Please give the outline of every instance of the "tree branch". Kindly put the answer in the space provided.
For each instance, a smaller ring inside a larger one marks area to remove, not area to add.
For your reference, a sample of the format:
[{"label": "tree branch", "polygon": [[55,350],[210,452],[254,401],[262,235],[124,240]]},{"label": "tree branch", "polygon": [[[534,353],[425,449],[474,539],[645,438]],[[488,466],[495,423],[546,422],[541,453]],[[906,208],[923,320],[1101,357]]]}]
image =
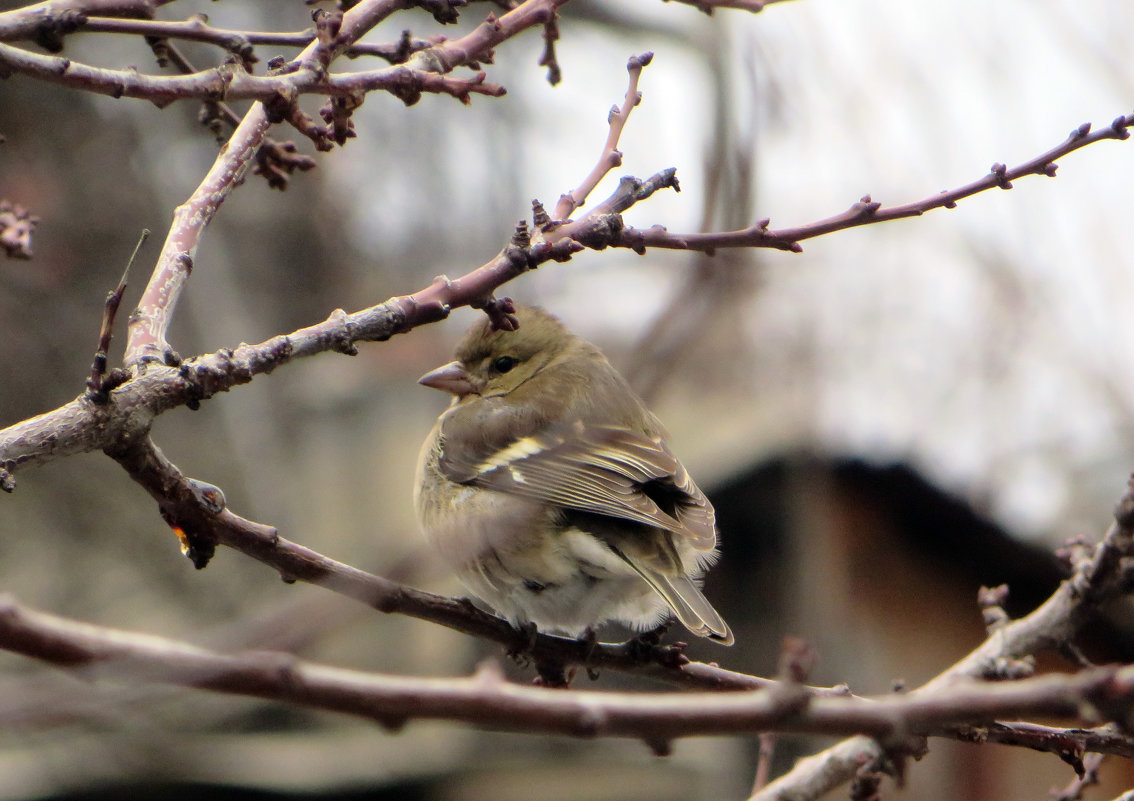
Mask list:
[{"label": "tree branch", "polygon": [[750,227],[736,231],[711,233],[671,234],[662,225],[646,229],[626,228],[615,245],[632,249],[641,254],[649,247],[701,251],[711,254],[718,248],[749,247],[770,248],[796,252],[802,252],[800,241],[855,227],[918,216],[937,208],[955,208],[957,201],[991,188],[1012,189],[1012,180],[1029,175],[1055,176],[1057,167],[1055,160],[1083,147],[1105,139],[1124,140],[1130,137],[1129,129],[1134,125],[1134,114],[1118,117],[1107,127],[1091,132],[1091,124],[1085,123],[1073,131],[1063,143],[1040,155],[1013,168],[997,162],[986,176],[956,189],[941,192],[918,201],[897,206],[884,207],[867,195],[844,212],[826,219],[791,228],[771,229],[767,217]]},{"label": "tree branch", "polygon": [[[358,672],[309,663],[279,652],[223,654],[164,638],[80,624],[23,607],[9,597],[0,598],[0,647],[48,662],[114,680],[161,682],[286,702],[366,717],[395,729],[412,720],[438,719],[503,730],[585,737],[629,737],[641,740],[658,753],[668,753],[675,738],[774,731],[813,734],[865,733],[895,749],[918,749],[917,739],[949,732],[960,723],[986,721],[998,716],[1051,715],[1074,720],[1100,713],[1094,704],[1102,697],[1110,707],[1134,705],[1134,668],[1100,668],[1071,675],[1057,674],[1010,683],[956,682],[932,695],[893,694],[870,698],[811,696],[805,688],[786,681],[756,692],[706,694],[567,692],[509,683],[490,665],[468,679],[419,679]],[[1128,753],[1134,744],[1124,737],[1119,749]]]},{"label": "tree branch", "polygon": [[[1122,563],[1123,558],[1134,554],[1134,480],[1133,476],[1115,510],[1115,521],[1099,545],[1078,561],[1070,578],[1062,583],[1053,595],[1029,615],[996,628],[982,645],[910,695],[931,697],[947,690],[958,680],[977,678],[995,678],[1004,665],[1044,650],[1056,649],[1075,635],[1101,603],[1129,588],[1131,566]],[[752,796],[749,801],[776,801],[788,794],[799,801],[814,799],[851,779],[858,767],[850,755],[874,759],[882,757],[884,749],[879,743],[855,738],[808,758]],[[1004,742],[1012,742],[1010,732],[1006,730]]]},{"label": "tree branch", "polygon": [[37,54],[0,42],[0,76],[17,72],[45,81],[104,95],[146,99],[161,107],[175,101],[195,99],[218,101],[253,100],[267,102],[279,97],[291,100],[302,94],[346,96],[377,90],[387,91],[403,99],[420,97],[423,92],[448,94],[466,101],[471,92],[499,98],[506,92],[502,86],[486,82],[483,71],[470,79],[454,78],[400,65],[368,71],[335,75],[304,67],[294,72],[260,76],[250,74],[238,65],[230,64],[188,75],[164,76],[147,75],[133,70],[116,70],[93,67],[61,57]]},{"label": "tree branch", "polygon": [[[57,52],[62,45],[59,34],[55,30],[62,20],[68,20],[69,27],[73,29],[85,15],[95,15],[152,18],[156,9],[174,0],[47,0],[29,6],[0,13],[0,39],[37,39],[40,44]],[[43,41],[46,35],[52,41]]]},{"label": "tree branch", "polygon": [[647,52],[640,55],[631,57],[628,62],[629,84],[621,107],[615,106],[611,108],[608,117],[609,133],[597,164],[576,189],[561,196],[554,212],[553,220],[566,220],[574,210],[583,204],[590,193],[609,172],[622,164],[622,154],[617,148],[619,140],[631,112],[641,101],[642,97],[637,87],[643,68],[649,65],[653,57],[653,53]]}]

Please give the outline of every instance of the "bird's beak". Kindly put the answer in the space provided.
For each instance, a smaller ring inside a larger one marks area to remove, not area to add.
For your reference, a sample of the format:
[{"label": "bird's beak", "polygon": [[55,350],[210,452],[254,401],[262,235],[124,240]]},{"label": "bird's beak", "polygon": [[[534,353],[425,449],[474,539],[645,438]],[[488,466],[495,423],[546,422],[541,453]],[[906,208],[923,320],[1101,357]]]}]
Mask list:
[{"label": "bird's beak", "polygon": [[449,392],[457,397],[462,398],[474,392],[475,388],[470,377],[463,367],[460,362],[454,361],[428,372],[419,379],[419,383],[428,387]]}]

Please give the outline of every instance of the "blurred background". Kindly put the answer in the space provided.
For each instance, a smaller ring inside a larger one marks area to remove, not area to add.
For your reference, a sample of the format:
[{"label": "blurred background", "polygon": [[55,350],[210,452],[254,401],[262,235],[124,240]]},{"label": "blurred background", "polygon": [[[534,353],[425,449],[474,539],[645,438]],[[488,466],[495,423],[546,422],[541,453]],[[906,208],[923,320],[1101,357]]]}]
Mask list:
[{"label": "blurred background", "polygon": [[[803,252],[587,253],[520,278],[500,293],[546,306],[608,353],[671,429],[673,447],[719,508],[724,556],[705,589],[738,633],[732,650],[695,642],[691,654],[743,672],[773,673],[783,635],[810,640],[820,653],[814,681],[871,693],[927,680],[983,639],[975,588],[1008,580],[1016,614],[1038,603],[1060,578],[1050,550],[1074,534],[1100,535],[1134,462],[1134,283],[1128,238],[1134,199],[1134,144],[1102,141],[1061,160],[1057,180],[1032,177],[918,218],[806,240]],[[683,192],[656,195],[627,213],[628,224],[682,231],[737,229],[765,216],[778,228],[838,214],[864,194],[892,206],[978,179],[994,161],[1014,166],[1054,146],[1083,121],[1103,125],[1132,109],[1134,81],[1127,62],[1134,7],[1108,0],[798,0],[752,15],[647,0],[577,1],[562,9],[559,87],[544,81],[537,30],[500,46],[488,78],[509,88],[504,99],[425,97],[414,108],[375,93],[353,117],[359,136],[279,193],[250,176],[207,230],[170,337],[183,357],[263,339],[424,287],[436,274],[460,275],[493,257],[537,197],[550,206],[592,168],[606,135],[606,111],[624,96],[628,55],[655,52],[621,145],[625,162],[590,199],[606,197],[620,176],[676,167]],[[417,723],[394,735],[346,717],[163,688],[94,684],[0,652],[0,798],[315,798],[530,799],[740,799],[748,794],[755,762],[755,737],[684,740],[663,760],[635,741],[576,742]],[[172,636],[222,649],[279,648],[339,666],[412,675],[463,675],[500,650],[426,623],[375,614],[312,586],[285,586],[267,568],[225,550],[202,572],[193,571],[147,495],[99,453],[16,474],[19,490],[0,500],[0,587],[31,606],[100,624]],[[136,303],[173,214],[214,160],[217,146],[190,102],[167,107],[81,94],[15,75],[0,84],[0,195],[39,214],[34,260],[0,262],[0,427],[63,404],[83,391],[103,306],[143,226],[153,230],[122,306]],[[447,400],[415,379],[443,361],[476,312],[460,309],[446,322],[382,343],[296,363],[201,405],[161,416],[156,441],[187,474],[223,487],[232,510],[341,561],[440,593],[462,593],[422,547],[410,501],[417,448]],[[911,767],[909,797],[1032,799],[1073,777],[1056,757],[933,741],[929,758]],[[160,8],[164,20],[204,12],[222,29],[301,30],[311,23],[303,2],[179,2]],[[141,39],[88,34],[68,37],[65,55],[100,66],[157,69]],[[444,33],[425,12],[395,15],[366,41]],[[1092,635],[1104,656],[1122,644],[1123,609]],[[776,769],[824,743],[781,739]],[[200,68],[218,63],[217,51],[184,45]],[[640,682],[604,675],[594,687],[642,687]],[[487,4],[465,10],[461,30],[483,19]],[[261,62],[296,51],[258,47]],[[111,361],[121,360],[122,314]]]}]

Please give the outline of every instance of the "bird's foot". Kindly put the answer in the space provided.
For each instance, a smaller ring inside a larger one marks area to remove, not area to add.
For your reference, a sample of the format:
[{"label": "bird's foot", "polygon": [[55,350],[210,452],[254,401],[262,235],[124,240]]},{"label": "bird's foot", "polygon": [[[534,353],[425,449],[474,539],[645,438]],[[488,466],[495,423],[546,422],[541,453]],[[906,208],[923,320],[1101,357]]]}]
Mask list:
[{"label": "bird's foot", "polygon": [[522,666],[528,664],[534,649],[539,634],[537,625],[533,622],[527,622],[516,627],[517,640],[514,645],[506,649],[507,656]]},{"label": "bird's foot", "polygon": [[684,652],[688,646],[685,642],[677,642],[665,645],[661,645],[662,638],[668,630],[668,625],[663,623],[655,628],[642,634],[626,643],[627,649],[631,656],[640,663],[655,663],[667,666],[679,667],[689,661]]}]

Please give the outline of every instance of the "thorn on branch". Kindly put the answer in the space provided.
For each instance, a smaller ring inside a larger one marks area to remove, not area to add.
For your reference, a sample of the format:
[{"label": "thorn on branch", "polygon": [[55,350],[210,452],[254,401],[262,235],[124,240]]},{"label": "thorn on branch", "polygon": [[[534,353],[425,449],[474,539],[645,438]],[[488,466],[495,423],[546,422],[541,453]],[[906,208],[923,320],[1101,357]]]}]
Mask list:
[{"label": "thorn on branch", "polygon": [[490,296],[485,301],[469,303],[471,307],[483,310],[489,318],[492,329],[499,331],[516,331],[519,327],[519,321],[515,314],[516,308],[512,298],[506,297],[500,299]]},{"label": "thorn on branch", "polygon": [[[1077,535],[1066,541],[1064,545],[1055,551],[1056,558],[1072,572],[1081,572],[1081,568],[1092,558],[1096,546],[1083,535]],[[1116,518],[1118,513],[1116,509]]]},{"label": "thorn on branch", "polygon": [[[360,93],[346,96],[329,97],[326,105],[320,110],[320,114],[325,123],[331,126],[329,132],[331,139],[341,147],[345,144],[346,140],[357,136],[351,117],[354,111],[362,105],[365,96]],[[328,130],[324,129],[325,136]]]},{"label": "thorn on branch", "polygon": [[1089,669],[1095,667],[1094,663],[1089,659],[1075,643],[1071,642],[1064,642],[1059,645],[1058,650],[1060,654],[1070,662],[1081,669]]},{"label": "thorn on branch", "polygon": [[850,801],[881,801],[880,786],[885,774],[882,770],[878,761],[866,755],[861,755],[859,759],[859,766],[850,787]]},{"label": "thorn on branch", "polygon": [[1114,512],[1115,519],[1119,526],[1125,529],[1134,529],[1134,475],[1132,475],[1128,482],[1127,489],[1117,505]]},{"label": "thorn on branch", "polygon": [[220,102],[213,100],[207,100],[202,103],[198,113],[198,121],[212,133],[218,145],[223,145],[226,139],[223,126],[224,118]]},{"label": "thorn on branch", "polygon": [[559,39],[558,20],[557,13],[553,12],[550,19],[544,24],[543,37],[545,44],[544,50],[539,61],[539,66],[547,68],[547,80],[553,86],[558,84],[562,78],[562,72],[555,51],[555,42]]},{"label": "thorn on branch", "polygon": [[1009,623],[1010,619],[1003,607],[1007,600],[1009,593],[1008,584],[1004,584],[991,588],[983,586],[978,589],[978,604],[982,611],[982,616],[987,632],[991,634]]},{"label": "thorn on branch", "polygon": [[32,258],[33,253],[31,239],[32,233],[40,221],[39,217],[32,214],[20,204],[14,204],[6,200],[0,200],[0,246],[7,257],[26,260]]},{"label": "thorn on branch", "polygon": [[627,68],[628,71],[640,70],[651,63],[654,56],[652,51],[647,51],[641,54],[632,56],[628,59]]},{"label": "thorn on branch", "polygon": [[1032,677],[1035,673],[1036,661],[1034,656],[1029,655],[1019,659],[1013,659],[1005,657],[998,657],[989,664],[983,672],[983,678],[993,681],[1008,681]]},{"label": "thorn on branch", "polygon": [[807,641],[798,637],[788,636],[783,639],[781,650],[778,673],[781,681],[798,685],[806,683],[817,661],[817,652]]},{"label": "thorn on branch", "polygon": [[532,199],[533,219],[533,224],[536,229],[546,232],[548,228],[552,223],[551,219],[542,203],[537,199]]},{"label": "thorn on branch", "polygon": [[129,272],[142,246],[148,238],[150,233],[149,229],[144,228],[115,289],[108,293],[105,303],[100,329],[98,343],[92,365],[91,374],[87,381],[87,398],[95,404],[104,405],[109,399],[109,392],[129,380],[129,372],[119,368],[107,375],[108,352],[112,336],[115,318],[126,288]]},{"label": "thorn on branch", "polygon": [[253,170],[253,174],[263,176],[268,181],[269,187],[283,191],[287,189],[291,176],[296,170],[305,171],[313,169],[317,163],[310,157],[298,154],[296,144],[292,141],[277,142],[266,136],[256,156],[256,165]]},{"label": "thorn on branch", "polygon": [[468,0],[412,0],[407,6],[416,5],[430,13],[438,24],[456,24],[459,20],[459,14],[457,9],[466,7]]},{"label": "thorn on branch", "polygon": [[871,196],[867,194],[851,207],[850,214],[856,218],[860,219],[864,219],[874,215],[881,206],[881,203],[872,200]]},{"label": "thorn on branch", "polygon": [[311,15],[316,27],[316,37],[321,47],[327,50],[337,44],[343,18],[342,10],[335,10],[315,9]]},{"label": "thorn on branch", "polygon": [[993,176],[997,186],[1002,189],[1008,190],[1014,187],[1007,177],[1007,168],[1005,164],[1001,163],[994,163],[990,169],[990,174]]},{"label": "thorn on branch", "polygon": [[1098,771],[1103,758],[1103,754],[1091,753],[1084,755],[1076,755],[1071,763],[1076,772],[1076,777],[1065,787],[1061,789],[1053,789],[1050,794],[1052,801],[1080,801],[1086,788],[1099,783]]},{"label": "thorn on branch", "polygon": [[164,37],[150,36],[144,36],[144,41],[150,48],[154,56],[158,66],[163,69],[168,67],[170,63],[170,51],[168,39]]}]

